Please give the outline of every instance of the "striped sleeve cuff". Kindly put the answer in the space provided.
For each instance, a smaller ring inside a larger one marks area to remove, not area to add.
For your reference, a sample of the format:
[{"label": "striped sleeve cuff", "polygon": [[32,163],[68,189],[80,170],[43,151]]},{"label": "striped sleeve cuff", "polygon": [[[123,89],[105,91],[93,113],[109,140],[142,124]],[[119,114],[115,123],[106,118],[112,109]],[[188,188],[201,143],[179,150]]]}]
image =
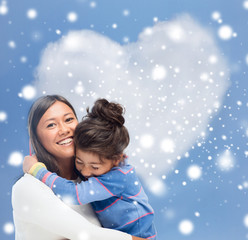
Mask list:
[{"label": "striped sleeve cuff", "polygon": [[34,164],[31,168],[28,173],[34,176],[35,178],[37,174],[40,169],[43,168],[47,169],[44,163],[38,162]]}]

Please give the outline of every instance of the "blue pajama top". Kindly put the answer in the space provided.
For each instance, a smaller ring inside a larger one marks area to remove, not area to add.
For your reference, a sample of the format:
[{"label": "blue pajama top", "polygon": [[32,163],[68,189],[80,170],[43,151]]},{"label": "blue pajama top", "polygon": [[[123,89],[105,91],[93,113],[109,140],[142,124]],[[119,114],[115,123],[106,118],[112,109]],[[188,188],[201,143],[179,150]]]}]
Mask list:
[{"label": "blue pajama top", "polygon": [[154,216],[154,212],[148,201],[148,199],[136,174],[134,167],[126,163],[125,165],[112,168],[112,170],[105,174],[96,177],[92,177],[85,181],[76,184],[72,181],[59,177],[57,174],[49,172],[45,167],[37,167],[38,169],[34,170],[32,174],[52,189],[55,194],[60,196],[62,200],[66,201],[70,200],[70,204],[79,205],[90,203],[95,211],[103,227],[119,230],[138,237],[156,240],[156,230],[153,222]]}]

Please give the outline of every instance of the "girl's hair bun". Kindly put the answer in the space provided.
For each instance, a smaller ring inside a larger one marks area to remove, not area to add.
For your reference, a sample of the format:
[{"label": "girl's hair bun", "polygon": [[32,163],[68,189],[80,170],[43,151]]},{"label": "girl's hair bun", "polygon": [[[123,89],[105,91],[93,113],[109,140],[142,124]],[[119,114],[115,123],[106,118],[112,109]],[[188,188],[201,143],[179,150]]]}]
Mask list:
[{"label": "girl's hair bun", "polygon": [[115,125],[119,127],[122,127],[124,124],[125,120],[123,116],[125,110],[124,109],[120,104],[112,102],[110,102],[107,100],[103,98],[102,99],[98,99],[95,103],[90,112],[88,107],[87,110],[87,117],[92,118],[98,118],[99,120],[106,121],[106,123],[110,123]]}]

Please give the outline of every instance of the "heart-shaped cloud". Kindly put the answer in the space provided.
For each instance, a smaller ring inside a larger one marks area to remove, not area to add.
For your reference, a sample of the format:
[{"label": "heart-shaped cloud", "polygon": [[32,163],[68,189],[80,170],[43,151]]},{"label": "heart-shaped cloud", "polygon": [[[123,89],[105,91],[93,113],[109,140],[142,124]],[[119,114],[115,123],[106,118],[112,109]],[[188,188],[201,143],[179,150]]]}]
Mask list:
[{"label": "heart-shaped cloud", "polygon": [[174,163],[198,141],[207,136],[206,130],[210,120],[216,113],[221,105],[223,97],[228,86],[229,75],[226,63],[215,42],[209,30],[205,29],[190,17],[185,15],[171,21],[158,23],[154,26],[147,28],[140,34],[137,42],[128,44],[123,46],[96,32],[87,30],[69,32],[57,42],[48,44],[42,55],[40,63],[37,69],[37,79],[36,86],[39,94],[60,94],[68,98],[75,107],[81,118],[85,113],[85,107],[91,106],[98,97],[103,97],[120,102],[126,109],[126,124],[131,136],[131,141],[128,151],[130,162],[137,166],[138,172],[143,176],[161,176],[174,167]]}]

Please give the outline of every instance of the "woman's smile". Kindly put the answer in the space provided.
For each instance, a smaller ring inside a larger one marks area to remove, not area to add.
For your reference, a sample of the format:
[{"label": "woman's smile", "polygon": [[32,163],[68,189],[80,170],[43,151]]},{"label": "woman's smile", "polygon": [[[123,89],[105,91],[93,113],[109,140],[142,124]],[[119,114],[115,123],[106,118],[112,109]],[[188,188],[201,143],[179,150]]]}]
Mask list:
[{"label": "woman's smile", "polygon": [[73,138],[72,137],[68,137],[70,138],[63,139],[57,142],[58,145],[62,145],[67,146],[73,144]]}]

